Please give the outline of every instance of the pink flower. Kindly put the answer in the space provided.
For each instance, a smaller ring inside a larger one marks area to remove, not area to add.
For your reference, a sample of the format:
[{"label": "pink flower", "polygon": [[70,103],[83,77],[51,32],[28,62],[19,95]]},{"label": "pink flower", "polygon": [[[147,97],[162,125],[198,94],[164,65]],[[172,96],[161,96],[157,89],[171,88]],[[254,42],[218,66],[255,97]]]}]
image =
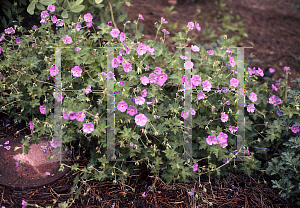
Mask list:
[{"label": "pink flower", "polygon": [[214,54],[213,50],[209,50],[206,52],[210,55],[213,55]]},{"label": "pink flower", "polygon": [[199,52],[199,50],[200,50],[198,46],[194,45],[191,45],[191,50],[193,50],[195,52]]},{"label": "pink flower", "polygon": [[94,125],[91,123],[84,123],[83,126],[83,132],[89,134],[93,132],[94,130]]},{"label": "pink flower", "polygon": [[76,118],[78,122],[83,122],[86,116],[85,116],[84,112],[78,112],[78,113]]},{"label": "pink flower", "polygon": [[193,30],[194,26],[194,23],[193,22],[189,22],[188,24],[188,28],[191,30]]},{"label": "pink flower", "polygon": [[257,95],[253,92],[251,92],[249,98],[252,102],[255,102],[257,99]]},{"label": "pink flower", "polygon": [[250,153],[248,147],[247,148],[247,153],[249,157],[250,155]]},{"label": "pink flower", "polygon": [[117,108],[119,111],[124,112],[125,112],[128,107],[127,103],[125,102],[119,102]]},{"label": "pink flower", "polygon": [[16,42],[17,44],[21,43],[21,40],[23,40],[19,37],[16,38]]},{"label": "pink flower", "polygon": [[119,35],[120,31],[117,29],[112,29],[111,33],[110,33],[112,37],[117,38]]},{"label": "pink flower", "polygon": [[68,114],[65,112],[63,112],[63,118],[67,120],[69,119]]},{"label": "pink flower", "polygon": [[121,65],[123,65],[123,70],[127,73],[130,71],[132,71],[132,65],[129,63],[125,63]]},{"label": "pink flower", "polygon": [[272,73],[276,72],[275,71],[275,69],[271,68],[269,68],[269,72]]},{"label": "pink flower", "polygon": [[57,92],[53,92],[53,97],[58,101],[62,101],[62,100],[64,97],[63,98],[62,93]]},{"label": "pink flower", "polygon": [[82,69],[80,68],[78,67],[80,66],[75,66],[74,69],[73,67],[71,71],[74,77],[80,77],[81,73],[82,73]]},{"label": "pink flower", "polygon": [[278,90],[274,84],[272,84],[272,90],[273,88],[276,92]]},{"label": "pink flower", "polygon": [[154,72],[158,75],[162,74],[161,73],[161,68],[160,67],[156,67]]},{"label": "pink flower", "polygon": [[92,16],[90,13],[88,13],[84,15],[84,20],[87,22],[92,22],[93,17]]},{"label": "pink flower", "polygon": [[112,66],[113,68],[117,68],[119,66],[119,62],[118,62],[117,58],[113,58],[111,62],[112,62]]},{"label": "pink flower", "polygon": [[218,141],[221,143],[227,143],[227,141],[228,135],[222,132],[221,131],[217,137]]},{"label": "pink flower", "polygon": [[135,103],[138,105],[143,105],[145,103],[145,99],[142,97],[139,96],[135,98]]},{"label": "pink flower", "polygon": [[46,106],[40,106],[39,108],[41,113],[44,114],[46,114]]},{"label": "pink flower", "polygon": [[283,70],[283,71],[287,71],[286,72],[290,71],[290,67],[285,66]]},{"label": "pink flower", "polygon": [[119,84],[119,86],[124,86],[124,84],[125,86],[124,81],[120,81]]},{"label": "pink flower", "polygon": [[299,132],[299,126],[294,126],[294,124],[291,128],[292,132],[295,133]]},{"label": "pink flower", "polygon": [[205,98],[205,94],[201,91],[200,91],[197,96],[197,99],[200,100]]},{"label": "pink flower", "polygon": [[34,128],[34,124],[31,120],[29,123],[30,127],[30,129],[33,129]]},{"label": "pink flower", "polygon": [[46,11],[42,11],[41,14],[41,19],[47,19],[45,18],[49,17],[49,13]]},{"label": "pink flower", "polygon": [[63,26],[63,20],[59,19],[56,23],[56,26]]},{"label": "pink flower", "polygon": [[79,23],[77,23],[76,28],[76,29],[78,32],[81,28],[81,24]]},{"label": "pink flower", "polygon": [[50,75],[53,76],[57,75],[58,73],[58,68],[55,66],[54,66],[50,68]]},{"label": "pink flower", "polygon": [[126,36],[125,35],[123,32],[121,32],[120,37],[120,41],[123,42],[124,41]]},{"label": "pink flower", "polygon": [[199,23],[195,22],[195,26],[198,31],[202,30],[201,29],[201,26],[200,28]]},{"label": "pink flower", "polygon": [[133,116],[138,113],[137,112],[137,111],[135,107],[131,106],[127,109],[127,114],[131,115],[129,116]]},{"label": "pink flower", "polygon": [[233,57],[231,57],[229,58],[229,62],[232,68],[233,67],[235,66],[235,62]]},{"label": "pink flower", "polygon": [[252,104],[251,104],[247,106],[247,110],[248,112],[252,112],[253,113],[255,109],[253,102]]},{"label": "pink flower", "polygon": [[95,23],[93,22],[87,22],[86,25],[88,28],[93,27],[91,26]]},{"label": "pink flower", "polygon": [[224,113],[222,113],[221,118],[222,123],[223,122],[227,122],[228,120],[228,115]]},{"label": "pink flower", "polygon": [[257,71],[256,72],[257,77],[259,74],[262,78],[264,76],[263,69],[262,71],[259,67]]},{"label": "pink flower", "polygon": [[180,55],[180,58],[183,60],[187,60],[187,57],[185,56]]},{"label": "pink flower", "polygon": [[230,129],[231,133],[233,133],[237,131],[237,127],[231,126],[229,126],[229,131]]},{"label": "pink flower", "polygon": [[127,54],[130,54],[130,50],[128,46],[125,44],[124,43],[124,47]]},{"label": "pink flower", "polygon": [[48,4],[47,10],[51,11],[49,12],[54,12],[55,10],[55,6],[51,4],[49,6]]},{"label": "pink flower", "polygon": [[66,37],[61,38],[64,42],[66,44],[71,44],[72,42],[72,38],[67,35],[64,36]]},{"label": "pink flower", "polygon": [[228,50],[225,51],[229,53],[227,54],[231,54],[232,51],[228,49]]},{"label": "pink flower", "polygon": [[234,87],[237,87],[239,82],[237,79],[233,78],[230,80],[230,85]]},{"label": "pink flower", "polygon": [[206,80],[202,83],[203,87],[203,90],[207,91],[207,92],[211,90],[211,83],[207,80]]},{"label": "pink flower", "polygon": [[151,83],[156,83],[157,77],[158,76],[152,73],[149,75],[150,84]]},{"label": "pink flower", "polygon": [[214,145],[217,144],[217,140],[215,135],[209,135],[207,139],[206,140],[207,144],[211,145],[214,144]]},{"label": "pink flower", "polygon": [[10,148],[12,147],[8,146],[3,147],[8,150],[10,150]]},{"label": "pink flower", "polygon": [[8,145],[9,143],[9,141],[7,141],[3,144]]},{"label": "pink flower", "polygon": [[54,24],[55,22],[56,24],[57,20],[56,16],[51,16],[51,20]]},{"label": "pink flower", "polygon": [[75,51],[80,51],[82,49],[78,47],[77,48],[76,46]]},{"label": "pink flower", "polygon": [[140,55],[144,55],[147,51],[146,46],[142,44],[139,44],[137,49],[137,53]]},{"label": "pink flower", "polygon": [[182,118],[187,119],[189,116],[189,112],[185,111],[182,111],[181,116]]},{"label": "pink flower", "polygon": [[191,79],[192,82],[194,87],[200,85],[201,83],[201,77],[198,75],[193,75]]},{"label": "pink flower", "polygon": [[187,61],[187,63],[186,61],[184,65],[185,69],[192,69],[194,64],[190,61]]},{"label": "pink flower", "polygon": [[160,74],[157,78],[156,83],[161,86],[163,85],[163,84],[167,79],[167,75],[164,73]]},{"label": "pink flower", "polygon": [[22,200],[22,208],[26,208],[27,202],[24,200]]},{"label": "pink flower", "polygon": [[19,167],[19,163],[17,158],[16,160],[16,167],[17,169]]},{"label": "pink flower", "polygon": [[113,26],[113,24],[111,20],[109,23],[108,21],[108,26]]},{"label": "pink flower", "polygon": [[139,13],[139,18],[142,20],[144,20],[143,16],[140,14]]},{"label": "pink flower", "polygon": [[11,27],[7,29],[5,29],[5,34],[12,34],[10,33],[14,34],[15,32],[15,30]]},{"label": "pink flower", "polygon": [[198,168],[198,163],[195,163],[193,166],[193,171],[196,172]]},{"label": "pink flower", "polygon": [[71,111],[70,112],[68,115],[70,119],[71,120],[75,120],[77,118],[77,114],[75,112]]},{"label": "pink flower", "polygon": [[139,126],[145,126],[147,122],[147,117],[143,114],[139,113],[141,114],[136,115],[135,118],[135,123]]},{"label": "pink flower", "polygon": [[144,76],[140,78],[142,84],[146,86],[149,82],[149,79],[145,76]]},{"label": "pink flower", "polygon": [[163,24],[167,24],[168,22],[162,17],[161,16],[161,20]]}]

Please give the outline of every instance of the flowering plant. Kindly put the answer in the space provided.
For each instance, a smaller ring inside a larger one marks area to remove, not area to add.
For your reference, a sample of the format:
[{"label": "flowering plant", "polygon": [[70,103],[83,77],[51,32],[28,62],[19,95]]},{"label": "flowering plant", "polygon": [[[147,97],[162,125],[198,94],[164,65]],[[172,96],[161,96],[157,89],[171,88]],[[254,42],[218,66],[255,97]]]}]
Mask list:
[{"label": "flowering plant", "polygon": [[[228,171],[223,167],[235,156],[235,138],[237,130],[235,116],[235,92],[239,82],[234,76],[238,73],[234,69],[236,52],[230,50],[231,41],[225,37],[219,41],[222,47],[205,51],[202,47],[191,45],[192,54],[178,52],[172,55],[167,49],[164,36],[160,43],[155,40],[140,42],[142,34],[138,33],[134,36],[111,27],[111,23],[98,25],[99,31],[86,39],[85,36],[91,33],[80,30],[84,20],[89,28],[92,17],[89,13],[79,18],[79,22],[66,26],[70,21],[57,20],[54,15],[50,18],[47,10],[41,13],[41,27],[32,29],[31,34],[20,37],[13,36],[15,30],[9,27],[1,37],[1,41],[10,36],[10,45],[19,47],[12,51],[4,41],[1,46],[5,55],[5,60],[0,63],[2,76],[1,83],[2,89],[16,90],[15,94],[11,94],[4,102],[16,100],[18,108],[22,106],[21,114],[14,116],[16,121],[27,120],[32,130],[32,141],[37,142],[39,137],[33,133],[41,135],[46,133],[53,137],[52,124],[55,116],[51,114],[54,99],[62,102],[62,114],[63,144],[79,142],[79,146],[86,146],[92,156],[89,168],[82,171],[92,173],[97,180],[112,178],[116,181],[116,169],[122,172],[117,179],[125,181],[136,165],[146,160],[153,174],[163,170],[162,177],[168,182],[177,179],[186,183],[188,177],[195,178],[202,174],[200,170],[216,171],[217,176],[225,175]],[[248,146],[247,151],[248,156],[253,158],[254,153],[250,154],[251,144],[258,143],[264,148],[271,144],[254,139],[259,133],[250,118],[257,123],[262,114],[266,125],[272,122],[280,116],[270,113],[286,104],[282,96],[270,96],[266,83],[260,88],[248,88],[244,95],[247,99],[247,108],[245,140]],[[104,80],[120,80],[115,86],[115,100],[117,106],[115,116],[117,125],[115,131],[118,156],[124,160],[128,158],[142,158],[125,167],[121,164],[113,165],[104,162],[106,150],[106,119],[105,90],[110,88]],[[196,159],[185,162],[178,154],[183,151],[183,122],[193,114],[192,140],[193,144],[193,158],[208,158],[208,168],[202,167]],[[177,47],[186,47],[187,33],[195,27],[200,30],[199,25],[191,22],[184,29],[186,33],[180,32],[174,37]],[[42,45],[60,47],[69,47],[61,49],[63,56],[60,69],[54,65],[53,50],[45,47],[38,48]],[[197,88],[197,93],[192,94],[193,108],[183,109],[183,97],[179,94],[193,88]],[[252,170],[259,168],[259,161],[254,159],[239,165],[248,175]],[[260,69],[256,70],[249,68],[245,78],[247,83],[254,82],[252,76],[263,76]],[[54,77],[61,73],[63,92],[54,92]],[[107,47],[121,47],[116,58],[111,57]],[[291,116],[298,113],[292,109],[283,107],[282,114]],[[2,109],[16,112],[12,105],[4,103]],[[274,131],[265,138],[270,141],[278,138]],[[299,132],[298,123],[292,123],[292,129],[295,134]],[[51,23],[60,28],[55,35],[51,31]],[[165,21],[162,16],[160,25],[156,24],[158,30]],[[72,88],[80,93],[70,92],[64,88]],[[190,80],[186,74],[187,70],[191,71],[192,76]],[[98,169],[92,167],[99,162],[103,163]],[[107,46],[94,49],[97,43]],[[104,70],[113,67],[114,73]],[[213,85],[219,89],[211,91]],[[78,170],[76,163],[72,168]],[[93,88],[97,93],[90,93]],[[140,13],[139,19],[144,19]],[[282,128],[276,123],[275,127]],[[100,38],[104,41],[99,43]]]}]

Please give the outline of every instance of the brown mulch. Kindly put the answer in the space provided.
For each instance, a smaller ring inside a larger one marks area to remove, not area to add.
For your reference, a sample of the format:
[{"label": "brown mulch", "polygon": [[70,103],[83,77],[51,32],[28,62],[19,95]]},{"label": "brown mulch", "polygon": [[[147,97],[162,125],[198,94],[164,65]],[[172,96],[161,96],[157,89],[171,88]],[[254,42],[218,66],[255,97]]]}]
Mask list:
[{"label": "brown mulch", "polygon": [[[278,194],[280,190],[271,188],[273,185],[259,184],[258,179],[262,180],[262,176],[270,184],[270,177],[259,172],[250,177],[243,174],[234,174],[234,170],[226,177],[218,179],[211,176],[209,185],[207,175],[201,175],[201,186],[196,179],[185,185],[178,183],[165,186],[161,181],[157,181],[155,191],[151,192],[148,188],[155,181],[155,177],[151,177],[150,171],[144,165],[136,167],[135,174],[131,175],[125,185],[120,183],[114,184],[109,181],[103,182],[95,181],[89,182],[91,189],[87,195],[83,196],[84,191],[79,195],[79,199],[74,202],[71,207],[194,207],[191,202],[195,199],[195,207],[209,207],[208,202],[212,202],[214,207],[296,207],[300,204],[295,205],[280,198]],[[226,5],[233,9],[232,16],[238,14],[245,25],[245,31],[249,37],[242,40],[243,46],[252,46],[254,49],[245,49],[245,60],[256,60],[260,63],[252,62],[252,67],[257,66],[263,69],[271,67],[276,70],[273,78],[277,80],[284,74],[283,67],[288,66],[292,69],[288,85],[293,89],[300,87],[290,81],[300,77],[299,61],[300,51],[299,43],[300,39],[300,16],[299,11],[294,10],[295,0],[279,0],[275,2],[271,0],[247,0],[243,1],[231,0],[225,0]],[[145,1],[141,0],[132,0],[133,7],[126,7],[126,11],[129,15],[131,22],[137,18],[140,12],[143,16],[145,21],[138,21],[143,23],[145,28],[143,32],[145,39],[155,39],[156,29],[153,22],[159,22],[162,15],[167,21],[180,23],[185,25],[190,21],[196,20],[194,9],[201,6],[201,15],[207,14],[216,9],[214,1],[206,1],[206,5],[200,4],[186,3],[182,5],[177,5],[174,10],[179,12],[167,18],[160,0]],[[70,190],[77,172],[71,171],[61,179],[44,187],[22,191],[13,190],[0,185],[0,206],[11,207],[21,207],[21,201],[25,200],[29,203],[45,207],[46,206],[56,207],[60,203],[70,198]],[[9,123],[12,125],[5,127],[8,123],[6,115],[0,112],[0,138],[7,137],[15,137],[17,131],[27,127],[25,123],[17,124]],[[198,21],[202,29],[206,28],[204,21],[208,22],[215,30],[221,23],[210,17]],[[196,42],[202,45],[210,42],[200,41],[204,37],[201,32],[192,31],[189,35],[196,38]],[[76,161],[81,169],[87,166],[89,155],[83,155],[82,159]],[[168,48],[175,53],[173,42],[167,40]],[[30,135],[29,127],[23,131],[23,136]],[[194,198],[187,194],[194,187]],[[120,23],[117,27],[122,31],[124,26]],[[237,32],[227,34],[229,38]],[[141,195],[144,191],[147,194],[145,198]],[[136,189],[134,193],[128,186]],[[88,190],[84,184],[82,190]],[[200,196],[197,200],[195,197],[196,193]],[[217,29],[217,36],[222,35]],[[203,191],[204,183],[207,191]],[[203,202],[204,198],[208,203]]]}]

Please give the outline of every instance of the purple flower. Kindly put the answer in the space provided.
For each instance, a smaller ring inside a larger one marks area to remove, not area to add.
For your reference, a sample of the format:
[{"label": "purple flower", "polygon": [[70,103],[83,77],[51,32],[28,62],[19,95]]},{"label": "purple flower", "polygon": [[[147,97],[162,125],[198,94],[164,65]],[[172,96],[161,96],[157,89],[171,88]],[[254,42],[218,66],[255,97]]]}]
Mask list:
[{"label": "purple flower", "polygon": [[280,116],[283,116],[282,110],[277,110],[277,114]]},{"label": "purple flower", "polygon": [[290,71],[290,67],[285,66],[283,70],[287,72]]},{"label": "purple flower", "polygon": [[16,38],[16,43],[18,44],[23,40],[19,37]]},{"label": "purple flower", "polygon": [[113,26],[113,24],[111,20],[109,23],[108,21],[108,26]]},{"label": "purple flower", "polygon": [[192,188],[190,193],[189,191],[188,194],[191,196],[193,196],[194,192],[194,188]]},{"label": "purple flower", "polygon": [[8,150],[10,150],[10,148],[12,147],[8,146],[3,147]]},{"label": "purple flower", "polygon": [[77,114],[75,112],[71,111],[70,112],[68,115],[70,119],[71,120],[75,120],[77,118]]},{"label": "purple flower", "polygon": [[294,126],[294,124],[291,128],[292,132],[295,133],[299,132],[299,126]]},{"label": "purple flower", "polygon": [[193,166],[193,170],[195,173],[198,169],[198,163],[195,163]]},{"label": "purple flower", "polygon": [[81,28],[81,24],[79,23],[77,23],[76,28],[76,29],[78,32]]},{"label": "purple flower", "polygon": [[17,169],[19,167],[19,163],[17,158],[16,160],[16,167]]},{"label": "purple flower", "polygon": [[147,194],[146,195],[144,191],[142,194],[143,199],[144,198],[148,195]]}]

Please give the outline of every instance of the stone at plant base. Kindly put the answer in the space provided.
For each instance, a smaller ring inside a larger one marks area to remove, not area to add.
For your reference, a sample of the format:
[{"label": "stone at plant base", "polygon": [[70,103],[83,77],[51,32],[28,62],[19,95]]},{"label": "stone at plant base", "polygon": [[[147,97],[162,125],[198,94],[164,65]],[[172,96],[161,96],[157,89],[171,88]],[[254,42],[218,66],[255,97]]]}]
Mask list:
[{"label": "stone at plant base", "polygon": [[[37,146],[37,144],[31,144],[28,154],[24,154],[24,160],[23,158],[23,154],[20,154],[21,149],[14,151],[14,148],[18,146],[21,147],[22,145],[21,141],[24,136],[19,136],[17,138],[10,136],[0,138],[0,144],[3,145],[0,149],[0,185],[17,190],[23,190],[36,188],[48,185],[63,177],[71,169],[65,166],[64,171],[59,171],[60,166],[60,162],[49,161],[48,155],[53,156],[54,154],[54,150],[49,151],[45,154],[42,150],[41,146],[47,146],[47,139],[42,139]],[[62,156],[62,163],[70,166],[71,164]],[[21,160],[18,167],[16,167],[16,159]],[[5,149],[4,146],[10,146],[10,150]],[[3,144],[7,141],[9,141],[8,145]],[[46,172],[51,173],[47,176]]]}]

